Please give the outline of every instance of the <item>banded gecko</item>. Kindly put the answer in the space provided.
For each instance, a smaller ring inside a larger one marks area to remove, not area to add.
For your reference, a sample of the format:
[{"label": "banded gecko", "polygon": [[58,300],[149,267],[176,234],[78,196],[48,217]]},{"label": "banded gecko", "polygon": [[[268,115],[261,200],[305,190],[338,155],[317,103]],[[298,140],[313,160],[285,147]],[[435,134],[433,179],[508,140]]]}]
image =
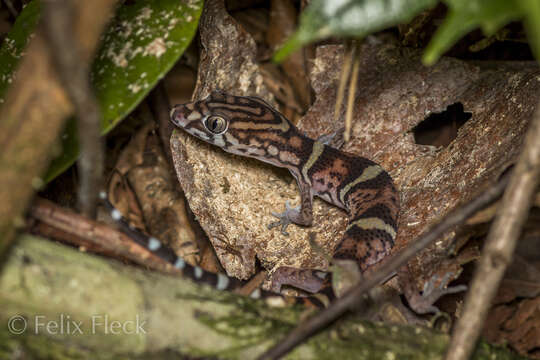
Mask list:
[{"label": "banded gecko", "polygon": [[[301,205],[294,209],[286,202],[286,212],[272,214],[280,220],[268,225],[269,229],[281,225],[281,232],[286,235],[286,227],[292,223],[307,226],[313,223],[312,208],[312,196],[319,196],[324,200],[349,212],[350,218],[344,235],[334,253],[334,259],[346,259],[355,261],[363,272],[369,271],[372,266],[383,259],[394,245],[399,209],[399,196],[388,173],[372,161],[337,150],[321,140],[313,140],[305,136],[281,114],[260,98],[234,96],[219,92],[213,92],[206,99],[176,106],[171,111],[171,121],[185,131],[230,153],[252,157],[279,167],[287,168],[296,180],[300,191]],[[105,192],[100,195],[111,212],[113,219],[123,224],[123,229],[135,241],[182,271],[183,275],[197,282],[209,284],[219,290],[235,290],[241,287],[245,282],[224,275],[207,272],[197,266],[190,265],[170,248],[155,238],[147,236],[133,228],[117,209],[108,201]],[[279,291],[282,285],[290,285],[313,293],[320,291],[325,295],[321,297],[313,296],[303,299],[319,307],[324,306],[328,298],[334,296],[322,272],[282,267],[273,272],[272,294],[258,289],[252,292],[251,297],[270,296]],[[451,278],[448,273],[442,280],[435,275],[425,285],[421,295],[411,281],[405,276],[403,291],[411,307],[419,314],[439,312],[434,302],[444,295],[465,291],[466,285],[447,287]]]},{"label": "banded gecko", "polygon": [[[272,213],[279,220],[268,225],[269,229],[280,226],[282,234],[287,235],[286,228],[292,223],[309,227],[313,222],[312,197],[317,196],[330,203],[347,211],[350,217],[345,233],[334,252],[334,259],[354,260],[363,272],[383,259],[393,247],[396,236],[399,207],[399,195],[389,174],[380,166],[371,160],[343,152],[318,140],[314,140],[302,134],[290,121],[260,98],[235,96],[214,90],[206,99],[174,106],[170,113],[173,124],[200,139],[216,146],[227,152],[256,159],[280,167],[288,169],[297,182],[301,199],[299,207],[293,208],[286,202],[286,210],[282,213]],[[324,280],[317,271],[281,267],[274,273],[272,291],[279,292],[282,285],[289,285],[314,293],[323,287]]]}]

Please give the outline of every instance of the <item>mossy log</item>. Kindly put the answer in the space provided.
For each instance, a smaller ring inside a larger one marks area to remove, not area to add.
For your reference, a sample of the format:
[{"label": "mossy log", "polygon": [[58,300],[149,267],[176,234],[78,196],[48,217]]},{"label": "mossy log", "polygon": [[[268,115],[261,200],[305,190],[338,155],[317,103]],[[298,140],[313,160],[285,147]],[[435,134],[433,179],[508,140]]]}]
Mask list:
[{"label": "mossy log", "polygon": [[[69,247],[24,234],[13,249],[0,275],[0,358],[51,359],[91,359],[152,358],[158,359],[177,358],[180,353],[191,357],[205,357],[254,359],[275,342],[279,340],[308,314],[299,306],[271,307],[264,301],[251,299],[201,286],[184,279],[151,272],[81,252]],[[374,359],[440,359],[448,342],[448,336],[426,328],[419,327],[376,324],[357,319],[351,314],[290,353],[288,358],[315,359],[335,358]],[[520,358],[506,350],[489,346],[483,343],[479,347],[475,358],[506,359]]]}]

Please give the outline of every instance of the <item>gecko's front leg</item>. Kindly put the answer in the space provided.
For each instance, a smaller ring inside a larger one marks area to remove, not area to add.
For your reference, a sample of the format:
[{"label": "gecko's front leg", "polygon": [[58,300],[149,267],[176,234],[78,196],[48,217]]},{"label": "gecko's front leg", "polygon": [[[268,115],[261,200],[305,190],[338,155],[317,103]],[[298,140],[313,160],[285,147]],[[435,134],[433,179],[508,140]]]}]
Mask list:
[{"label": "gecko's front leg", "polygon": [[[301,204],[294,208],[290,207],[289,201],[286,201],[286,210],[282,213],[271,213],[280,220],[268,225],[269,229],[280,226],[282,235],[290,235],[285,231],[288,225],[292,223],[304,226],[311,226],[313,222],[313,209],[312,205],[313,195],[312,189],[310,184],[302,180],[301,175],[293,174],[296,178],[301,198]],[[323,286],[325,279],[325,273],[321,272],[315,272],[310,269],[301,269],[285,266],[281,266],[273,271],[271,287],[272,291],[279,293],[283,285],[289,285],[302,290],[312,293],[318,292]]]},{"label": "gecko's front leg", "polygon": [[278,226],[281,226],[281,233],[286,236],[290,235],[286,231],[287,226],[292,223],[304,226],[311,226],[313,221],[313,209],[312,205],[313,195],[310,184],[302,180],[301,175],[292,174],[296,178],[301,198],[301,204],[294,208],[290,207],[289,201],[285,201],[286,209],[283,213],[277,213],[273,212],[272,215],[278,218],[279,221],[268,224],[268,230]]}]

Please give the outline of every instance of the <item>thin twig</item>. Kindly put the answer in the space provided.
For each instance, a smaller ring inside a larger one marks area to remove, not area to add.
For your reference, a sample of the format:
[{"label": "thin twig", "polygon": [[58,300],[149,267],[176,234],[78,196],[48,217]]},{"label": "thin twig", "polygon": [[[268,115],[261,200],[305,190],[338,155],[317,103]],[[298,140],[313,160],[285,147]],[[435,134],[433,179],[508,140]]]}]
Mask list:
[{"label": "thin twig", "polygon": [[45,3],[43,14],[45,34],[52,52],[52,56],[56,69],[65,89],[74,105],[78,121],[78,136],[81,154],[78,163],[78,167],[81,180],[78,196],[79,206],[83,214],[91,218],[95,217],[99,191],[101,183],[103,168],[103,146],[100,136],[100,127],[101,113],[90,84],[88,63],[84,61],[79,43],[75,37],[74,21],[75,17],[73,1],[64,1],[50,0]]},{"label": "thin twig", "polygon": [[359,74],[360,60],[360,56],[357,49],[358,45],[356,41],[353,44],[353,54],[354,58],[352,68],[352,73],[351,78],[349,84],[348,99],[346,113],[345,124],[344,141],[348,142],[350,138],[351,129],[352,125],[353,111],[355,97],[356,93],[358,76]]},{"label": "thin twig", "polygon": [[443,220],[428,231],[417,240],[411,243],[399,253],[395,254],[389,261],[380,267],[377,271],[370,274],[341,298],[337,300],[329,307],[296,328],[274,346],[262,355],[259,359],[274,359],[279,358],[310,337],[333,322],[361,299],[361,295],[380,283],[408,261],[420,251],[439,238],[449,229],[466,221],[468,217],[497,199],[502,193],[508,181],[508,175],[504,175],[500,181],[466,204],[446,215]]},{"label": "thin twig", "polygon": [[488,234],[482,256],[477,267],[469,290],[465,300],[465,307],[453,332],[452,337],[445,360],[463,360],[468,359],[474,348],[481,331],[489,309],[507,267],[511,261],[516,244],[534,198],[534,192],[539,181],[540,169],[540,102],[525,139],[523,150],[512,173],[508,188],[504,195],[498,212]]},{"label": "thin twig", "polygon": [[352,61],[355,55],[353,54],[357,47],[346,46],[345,50],[340,79],[338,90],[336,97],[336,101],[334,111],[334,122],[337,123],[342,104],[348,79],[351,71],[351,67]]}]

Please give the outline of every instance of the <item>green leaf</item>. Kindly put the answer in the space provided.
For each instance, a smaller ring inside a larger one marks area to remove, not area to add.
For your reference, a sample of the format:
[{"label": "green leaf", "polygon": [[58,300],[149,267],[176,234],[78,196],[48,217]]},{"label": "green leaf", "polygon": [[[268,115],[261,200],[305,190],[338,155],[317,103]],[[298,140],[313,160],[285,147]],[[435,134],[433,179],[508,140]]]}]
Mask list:
[{"label": "green leaf", "polygon": [[[176,62],[190,43],[195,33],[203,4],[203,0],[163,0],[159,1],[139,0],[119,8],[115,17],[103,38],[103,43],[94,63],[91,77],[103,115],[102,133],[107,133],[137,105]],[[40,1],[32,1],[22,11],[0,49],[0,105],[13,78],[18,63],[39,19]],[[48,182],[69,167],[78,157],[78,146],[75,119],[69,119],[61,139],[62,145],[60,156],[53,161],[45,178]]]},{"label": "green leaf", "polygon": [[[103,44],[94,62],[91,77],[102,112],[102,134],[107,133],[145,98],[147,94],[170,69],[184,52],[195,34],[203,4],[203,0],[163,0],[159,1],[147,0],[137,0],[123,5],[118,11],[115,18],[103,38]],[[47,183],[66,169],[75,161],[78,155],[78,143],[76,139],[76,127],[71,119],[62,138],[63,151],[60,156],[53,161],[45,178]]]},{"label": "green leaf", "polygon": [[435,5],[439,0],[316,0],[312,0],[301,16],[299,29],[293,35],[274,56],[274,61],[281,61],[288,55],[307,43],[334,36],[363,37],[369,34],[395,25],[409,22],[413,17],[422,11]]},{"label": "green leaf", "polygon": [[494,34],[508,23],[512,21],[520,19],[523,15],[523,10],[516,2],[516,0],[444,0],[449,8],[448,15],[431,40],[423,56],[423,62],[428,65],[433,64],[446,51],[462,37],[473,29],[480,27],[486,36],[490,36]]},{"label": "green leaf", "polygon": [[20,58],[30,38],[31,33],[33,32],[39,19],[40,5],[38,1],[31,1],[23,10],[17,18],[11,30],[5,39],[0,50],[0,104],[2,103],[7,89],[13,81],[13,76]]},{"label": "green leaf", "polygon": [[536,0],[518,0],[518,2],[525,15],[525,19],[524,21],[529,43],[537,60],[540,61],[540,1]]}]

